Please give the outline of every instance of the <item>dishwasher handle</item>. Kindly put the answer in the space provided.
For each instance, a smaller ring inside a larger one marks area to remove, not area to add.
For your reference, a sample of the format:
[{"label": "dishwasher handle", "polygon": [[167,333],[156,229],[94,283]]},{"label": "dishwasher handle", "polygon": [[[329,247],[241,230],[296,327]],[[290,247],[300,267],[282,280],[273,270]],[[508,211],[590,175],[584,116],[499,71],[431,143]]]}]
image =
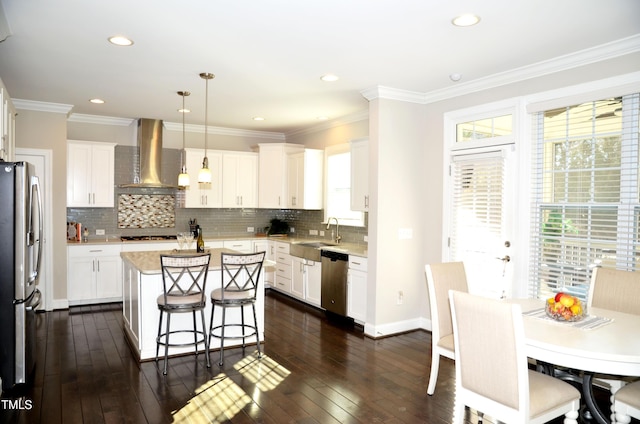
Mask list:
[{"label": "dishwasher handle", "polygon": [[322,249],[321,252],[321,257],[326,258],[332,261],[332,262],[339,261],[348,261],[349,257],[348,254],[345,253]]}]

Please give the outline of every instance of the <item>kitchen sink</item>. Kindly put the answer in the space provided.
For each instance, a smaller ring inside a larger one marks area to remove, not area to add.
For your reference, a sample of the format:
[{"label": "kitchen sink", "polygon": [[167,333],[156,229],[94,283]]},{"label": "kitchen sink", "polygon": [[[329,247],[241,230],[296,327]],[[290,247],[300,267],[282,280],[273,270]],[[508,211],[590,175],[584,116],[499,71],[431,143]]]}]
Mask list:
[{"label": "kitchen sink", "polygon": [[311,242],[299,242],[291,243],[290,248],[290,255],[310,260],[319,262],[321,259],[321,249],[324,247],[329,247],[336,246],[336,244],[327,242],[317,241]]}]

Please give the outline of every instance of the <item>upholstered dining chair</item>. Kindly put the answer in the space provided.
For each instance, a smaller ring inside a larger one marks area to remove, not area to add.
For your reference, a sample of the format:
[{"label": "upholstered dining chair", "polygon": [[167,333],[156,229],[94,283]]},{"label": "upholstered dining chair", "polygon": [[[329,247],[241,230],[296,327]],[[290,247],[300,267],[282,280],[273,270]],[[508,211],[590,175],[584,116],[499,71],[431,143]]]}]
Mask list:
[{"label": "upholstered dining chair", "polygon": [[630,423],[630,417],[640,419],[640,381],[636,381],[636,382],[626,385],[615,393],[613,407],[612,423]]},{"label": "upholstered dining chair", "polygon": [[[157,304],[160,314],[158,333],[156,340],[156,355],[155,359],[157,363],[160,345],[164,345],[164,363],[163,374],[167,375],[168,353],[169,347],[180,347],[194,345],[196,357],[198,353],[198,345],[204,344],[207,367],[210,367],[209,346],[204,314],[206,303],[206,295],[205,290],[210,260],[210,254],[199,254],[195,255],[160,255],[163,285],[163,293],[157,297]],[[193,314],[193,329],[171,329],[171,315],[175,313],[189,313]],[[179,333],[193,333],[193,342],[182,340],[178,342],[170,342],[170,336]],[[196,312],[200,312],[202,328],[198,330],[196,322]],[[164,312],[167,314],[165,332],[162,332]]]},{"label": "upholstered dining chair", "polygon": [[[225,339],[242,339],[242,349],[246,347],[245,338],[255,336],[259,358],[261,354],[258,323],[255,306],[260,277],[266,252],[257,253],[241,254],[221,253],[221,286],[211,291],[212,310],[208,337],[220,339],[220,354],[219,365],[222,366],[224,361],[224,349]],[[240,322],[227,322],[227,308],[239,308]],[[253,324],[245,322],[244,306],[251,306],[253,314]],[[222,307],[222,319],[220,325],[214,326],[214,315],[216,307]],[[230,334],[225,332],[228,328],[237,330]]]},{"label": "upholstered dining chair", "polygon": [[621,270],[606,268],[595,268],[592,273],[591,283],[589,289],[587,307],[594,307],[612,310],[625,313],[640,315],[640,272],[625,271]]},{"label": "upholstered dining chair", "polygon": [[[635,272],[599,267],[593,269],[588,295],[587,304],[587,312],[593,307],[617,311],[636,315],[640,315],[640,272]],[[629,381],[619,376],[595,374],[595,384],[609,389],[613,395]]]},{"label": "upholstered dining chair", "polygon": [[447,263],[437,263],[424,265],[427,283],[431,315],[432,333],[432,358],[427,394],[433,395],[438,377],[440,358],[442,356],[454,360],[454,348],[453,331],[447,291],[452,290],[467,292],[468,288],[465,269],[463,262],[449,262]]},{"label": "upholstered dining chair", "polygon": [[580,392],[568,383],[556,378],[529,369],[525,346],[524,324],[520,305],[455,291],[449,291],[454,332],[455,348],[456,384],[453,423],[463,424],[465,405],[501,422],[510,423],[545,423],[564,414],[564,424],[576,424],[580,406]]}]

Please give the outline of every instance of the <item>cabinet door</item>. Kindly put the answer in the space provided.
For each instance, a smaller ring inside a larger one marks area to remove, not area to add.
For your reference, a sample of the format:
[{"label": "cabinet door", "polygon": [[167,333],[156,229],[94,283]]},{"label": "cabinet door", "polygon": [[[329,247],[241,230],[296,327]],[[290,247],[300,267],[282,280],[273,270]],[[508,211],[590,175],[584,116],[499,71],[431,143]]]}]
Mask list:
[{"label": "cabinet door", "polygon": [[317,261],[308,261],[307,259],[305,268],[306,274],[306,287],[305,300],[316,306],[320,306],[321,302],[321,262]]},{"label": "cabinet door", "polygon": [[185,149],[186,154],[185,161],[190,179],[190,185],[185,188],[185,208],[217,208],[222,207],[222,154],[214,151],[208,151],[207,155],[209,162],[209,166],[212,176],[212,183],[198,183],[198,174],[202,166],[204,155],[204,149]]},{"label": "cabinet door", "polygon": [[91,204],[91,187],[92,145],[83,143],[68,143],[67,154],[67,207],[89,207]]},{"label": "cabinet door", "polygon": [[360,140],[351,142],[351,209],[355,211],[368,211],[369,207],[369,189],[368,185],[369,167],[369,153],[368,140]]},{"label": "cabinet door", "polygon": [[260,146],[259,161],[259,208],[272,208],[276,209],[285,207],[286,201],[286,194],[284,188],[286,170],[284,160],[285,159],[282,148],[276,146],[275,148],[270,146],[266,147]]},{"label": "cabinet door", "polygon": [[67,297],[70,302],[76,301],[89,300],[95,298],[95,261],[93,257],[70,257],[68,260],[68,272]]},{"label": "cabinet door", "polygon": [[362,322],[366,322],[366,313],[367,281],[367,273],[359,270],[349,269],[348,272],[348,276],[347,315],[357,321]]},{"label": "cabinet door", "polygon": [[101,299],[117,298],[122,299],[122,276],[121,267],[122,261],[119,256],[100,256],[95,258],[96,292],[96,298]]},{"label": "cabinet door", "polygon": [[294,154],[287,155],[287,202],[285,206],[292,209],[301,209],[303,200],[304,174],[304,153],[298,153]]},{"label": "cabinet door", "polygon": [[304,294],[305,276],[305,268],[304,259],[296,257],[292,257],[291,274],[291,294],[300,299],[304,300],[305,298]]},{"label": "cabinet door", "polygon": [[102,146],[99,144],[93,144],[91,151],[91,207],[114,207],[114,145],[108,145]]},{"label": "cabinet door", "polygon": [[257,207],[257,183],[258,161],[257,155],[251,153],[245,154],[241,153],[235,154],[229,154],[225,153],[223,156],[223,188],[222,192],[223,198],[223,207]]}]

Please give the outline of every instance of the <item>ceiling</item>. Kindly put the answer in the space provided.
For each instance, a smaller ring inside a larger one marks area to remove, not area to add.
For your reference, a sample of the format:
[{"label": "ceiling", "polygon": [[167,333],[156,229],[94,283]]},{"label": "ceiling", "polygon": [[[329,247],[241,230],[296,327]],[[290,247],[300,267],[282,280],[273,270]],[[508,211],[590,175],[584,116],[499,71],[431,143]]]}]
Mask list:
[{"label": "ceiling", "polygon": [[[0,75],[12,98],[72,105],[72,113],[127,118],[152,118],[181,123],[179,89],[193,93],[186,98],[187,124],[204,124],[205,82],[198,74],[205,71],[217,75],[209,84],[209,126],[287,133],[317,125],[319,115],[334,120],[365,113],[369,106],[361,91],[381,86],[421,93],[439,91],[640,34],[640,1],[636,0],[393,0],[328,0],[317,2],[294,0],[225,1],[205,0],[122,0],[100,1],[72,0],[0,0],[10,34],[0,45]],[[482,21],[473,27],[459,28],[450,23],[455,16],[468,12],[478,14]],[[135,41],[132,47],[117,47],[106,40],[111,35],[124,35]],[[330,83],[319,80],[325,73],[334,73],[341,79]],[[91,104],[89,99],[98,97],[107,101],[101,105]],[[454,72],[462,75],[457,83],[448,78]],[[264,121],[253,121],[254,116],[264,117]]]}]

